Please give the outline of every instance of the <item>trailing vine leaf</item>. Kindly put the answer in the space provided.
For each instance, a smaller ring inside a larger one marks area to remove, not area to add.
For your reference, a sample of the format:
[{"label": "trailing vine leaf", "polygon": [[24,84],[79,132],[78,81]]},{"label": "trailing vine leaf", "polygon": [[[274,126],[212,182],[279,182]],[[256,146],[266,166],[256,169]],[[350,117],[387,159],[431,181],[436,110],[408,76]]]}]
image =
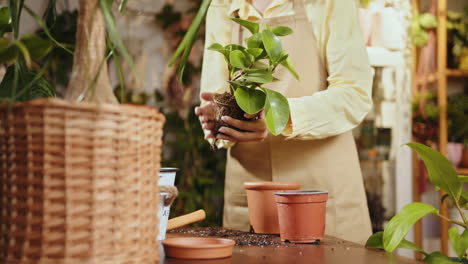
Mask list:
[{"label": "trailing vine leaf", "polygon": [[383,236],[383,243],[384,249],[388,252],[393,252],[398,246],[404,238],[415,223],[420,219],[426,215],[432,213],[437,214],[438,210],[432,206],[427,204],[421,203],[412,203],[403,207],[401,211],[390,220],[387,226],[384,231]]},{"label": "trailing vine leaf", "polygon": [[[379,231],[381,232],[374,233],[367,241],[365,246],[369,248],[384,249],[383,244],[383,231]],[[405,239],[403,239],[400,243],[397,248],[401,248],[414,250],[419,252],[425,255],[429,255],[427,253],[418,246],[412,242]]]},{"label": "trailing vine leaf", "polygon": [[293,30],[291,28],[283,26],[278,26],[271,29],[271,31],[277,36],[285,36],[289,35],[293,33]]},{"label": "trailing vine leaf", "polygon": [[459,199],[462,191],[462,187],[460,182],[456,171],[451,162],[444,156],[435,150],[429,147],[419,143],[407,143],[406,145],[413,149],[423,161],[429,174],[429,178],[432,184],[441,189],[453,197],[457,200]]},{"label": "trailing vine leaf", "polygon": [[13,31],[12,30],[10,12],[10,11],[8,7],[4,7],[0,8],[0,37],[2,37],[5,33]]},{"label": "trailing vine leaf", "polygon": [[102,13],[106,22],[109,37],[121,55],[127,63],[132,70],[136,69],[135,68],[133,61],[124,44],[117,30],[114,19],[112,11],[112,3],[106,0],[100,0],[99,2]]},{"label": "trailing vine leaf", "polygon": [[440,252],[434,252],[430,254],[423,259],[423,262],[433,264],[456,264],[461,263],[463,262],[458,262],[453,260]]},{"label": "trailing vine leaf", "polygon": [[282,55],[282,47],[280,39],[275,35],[273,33],[271,30],[265,29],[262,33],[262,41],[266,51],[268,54],[271,60],[275,63],[279,61]]},{"label": "trailing vine leaf", "polygon": [[237,103],[242,110],[248,114],[255,114],[262,110],[265,105],[266,97],[265,93],[257,89],[252,88],[238,87],[235,92],[235,96]]},{"label": "trailing vine leaf", "polygon": [[253,34],[254,34],[258,33],[259,29],[259,24],[254,22],[249,21],[238,18],[231,18],[231,20],[246,28]]},{"label": "trailing vine leaf", "polygon": [[274,135],[279,135],[283,131],[287,124],[289,120],[289,116],[290,112],[288,100],[280,93],[266,88],[262,88],[266,94],[265,111],[265,120],[268,128],[270,132]]}]

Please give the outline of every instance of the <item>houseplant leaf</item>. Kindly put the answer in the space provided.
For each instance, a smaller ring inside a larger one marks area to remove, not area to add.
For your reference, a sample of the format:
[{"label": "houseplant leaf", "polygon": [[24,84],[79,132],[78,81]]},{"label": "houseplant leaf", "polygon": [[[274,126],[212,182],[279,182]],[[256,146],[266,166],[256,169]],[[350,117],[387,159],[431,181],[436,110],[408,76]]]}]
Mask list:
[{"label": "houseplant leaf", "polygon": [[403,207],[401,211],[390,220],[384,232],[383,237],[383,243],[384,249],[388,252],[393,252],[398,246],[404,238],[414,224],[420,219],[426,215],[430,213],[438,213],[437,209],[430,205],[422,203],[412,203]]},{"label": "houseplant leaf", "polygon": [[246,43],[248,48],[262,48],[263,46],[262,37],[261,33],[258,33],[254,34],[248,38],[245,39]]},{"label": "houseplant leaf", "polygon": [[457,262],[451,259],[445,255],[440,252],[434,252],[430,254],[423,259],[423,262],[433,264],[453,264],[460,263],[462,262]]},{"label": "houseplant leaf", "polygon": [[290,110],[288,101],[282,94],[272,90],[266,88],[262,88],[266,94],[265,111],[265,120],[269,131],[274,135],[279,135],[283,131],[287,124],[289,120]]},{"label": "houseplant leaf", "polygon": [[30,54],[32,59],[40,59],[46,56],[53,48],[53,44],[51,41],[42,39],[35,35],[30,34],[32,35],[29,35],[23,36],[21,40],[28,50]]},{"label": "houseplant leaf", "polygon": [[238,87],[235,92],[235,96],[237,103],[242,110],[248,114],[254,114],[259,112],[264,107],[265,103],[266,97],[265,93],[257,89],[252,88]]},{"label": "houseplant leaf", "polygon": [[4,33],[12,31],[11,22],[10,12],[8,7],[3,7],[1,8],[0,9],[0,37],[3,36]]},{"label": "houseplant leaf", "polygon": [[16,59],[18,55],[18,48],[12,44],[11,40],[8,39],[3,37],[0,37],[0,63],[4,63],[9,64],[13,63]]},{"label": "houseplant leaf", "polygon": [[[365,247],[372,248],[383,249],[383,231],[375,233],[367,240]],[[425,255],[427,255],[427,253],[418,246],[412,242],[405,239],[403,239],[400,243],[397,248],[401,248],[410,249],[417,251]]]},{"label": "houseplant leaf", "polygon": [[266,51],[271,60],[271,61],[275,63],[279,61],[282,55],[282,47],[280,39],[275,35],[274,35],[272,31],[268,29],[265,29],[262,33],[262,41]]},{"label": "houseplant leaf", "polygon": [[258,33],[259,29],[259,24],[254,22],[249,21],[237,18],[231,18],[231,20],[246,28],[253,34]]},{"label": "houseplant leaf", "polygon": [[462,191],[462,187],[458,177],[457,173],[452,164],[447,158],[435,150],[429,147],[422,144],[412,142],[406,144],[415,151],[416,151],[418,155],[423,161],[429,174],[429,178],[432,184],[448,193],[453,197],[458,200],[460,196]]},{"label": "houseplant leaf", "polygon": [[453,249],[457,256],[461,259],[465,254],[468,248],[468,231],[465,229],[461,236],[460,234],[459,236],[457,227],[453,227],[449,229],[448,233],[451,244]]},{"label": "houseplant leaf", "polygon": [[281,65],[285,67],[297,80],[300,80],[300,78],[294,66],[291,61],[290,57],[287,57],[282,63],[281,61]]},{"label": "houseplant leaf", "polygon": [[289,35],[293,33],[293,30],[291,28],[283,26],[278,26],[271,29],[271,31],[277,36],[285,36]]},{"label": "houseplant leaf", "polygon": [[246,81],[257,83],[269,83],[273,81],[273,77],[271,72],[267,71],[257,71],[259,72],[254,72],[246,74],[244,77]]},{"label": "houseplant leaf", "polygon": [[230,52],[229,58],[230,62],[231,65],[237,68],[244,69],[242,68],[246,68],[249,66],[249,62],[247,57],[242,51],[238,50],[233,50],[235,51]]},{"label": "houseplant leaf", "polygon": [[248,47],[247,52],[256,58],[260,56],[263,52],[264,50],[260,48],[249,48]]}]

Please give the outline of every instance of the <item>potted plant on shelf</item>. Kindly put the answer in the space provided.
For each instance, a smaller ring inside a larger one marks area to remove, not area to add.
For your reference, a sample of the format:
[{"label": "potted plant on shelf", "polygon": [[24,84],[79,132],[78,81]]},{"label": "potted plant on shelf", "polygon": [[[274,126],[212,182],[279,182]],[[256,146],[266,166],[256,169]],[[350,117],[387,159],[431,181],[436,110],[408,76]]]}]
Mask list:
[{"label": "potted plant on shelf", "polygon": [[447,11],[447,15],[448,51],[449,49],[448,58],[448,66],[451,68],[458,68],[464,70],[468,70],[468,5],[464,7],[464,12]]},{"label": "potted plant on shelf", "polygon": [[422,92],[424,93],[418,92],[413,96],[412,104],[413,120],[413,128],[412,128],[414,137],[417,138],[418,142],[428,144],[432,142],[436,141],[438,124],[439,110],[437,104],[437,99],[435,93],[428,91]]},{"label": "potted plant on shelf", "polygon": [[293,33],[289,27],[278,26],[273,28],[269,28],[268,24],[262,32],[258,23],[248,21],[236,18],[231,19],[248,30],[253,35],[245,39],[247,46],[235,44],[231,44],[224,46],[218,43],[211,45],[208,50],[220,52],[224,57],[228,67],[229,77],[229,90],[221,94],[215,94],[214,100],[217,107],[214,131],[216,135],[218,130],[221,126],[229,126],[221,120],[221,117],[227,115],[237,119],[246,120],[245,113],[252,115],[257,114],[264,109],[265,113],[265,119],[268,130],[274,135],[280,134],[286,126],[289,119],[289,105],[287,99],[280,93],[265,87],[267,84],[279,80],[274,77],[275,70],[280,66],[284,67],[291,72],[296,79],[300,79],[286,51],[282,49],[281,42],[279,37],[288,35]]},{"label": "potted plant on shelf", "polygon": [[[402,248],[411,249],[420,252],[425,256],[423,261],[427,263],[466,263],[468,246],[468,232],[465,230],[468,226],[468,219],[466,218],[465,211],[468,207],[468,193],[463,191],[462,184],[468,180],[466,176],[458,176],[455,169],[449,160],[444,156],[435,150],[422,144],[416,143],[405,144],[413,149],[423,161],[428,171],[430,182],[437,188],[447,193],[442,199],[441,204],[446,199],[452,200],[462,220],[460,221],[448,218],[440,214],[439,210],[428,204],[422,203],[411,203],[402,208],[402,210],[389,221],[384,231],[373,234],[367,241],[366,246],[370,248],[376,248],[383,249],[388,252],[392,252],[398,248]],[[461,228],[461,233],[455,226],[449,229],[448,234],[452,247],[458,257],[450,258],[440,252],[428,253],[413,243],[405,239],[405,237],[415,223],[428,214],[435,214],[444,220]]]},{"label": "potted plant on shelf", "polygon": [[464,93],[458,93],[450,96],[448,102],[447,108],[448,126],[448,133],[449,141],[447,145],[447,152],[449,160],[453,163],[455,167],[459,167],[462,160],[462,155],[464,146],[463,142],[468,138],[468,95]]},{"label": "potted plant on shelf", "polygon": [[[49,26],[22,0],[9,0],[8,5],[0,9],[0,61],[8,67],[0,86],[0,206],[0,232],[3,236],[0,240],[0,263],[43,263],[47,262],[74,263],[156,263],[159,253],[156,238],[158,230],[156,213],[158,208],[157,175],[160,166],[161,140],[164,117],[155,109],[141,106],[110,104],[117,103],[110,84],[107,69],[107,59],[111,56],[123,56],[131,66],[131,60],[116,30],[112,9],[113,0],[80,0],[75,48],[63,45],[52,37]],[[56,98],[55,88],[44,78],[47,64],[41,65],[37,60],[48,56],[49,51],[57,46],[75,54],[70,82],[64,96],[67,101]],[[19,26],[21,17],[24,11],[30,14],[41,27],[48,39],[42,38],[36,35],[20,37]],[[49,0],[47,11],[54,10],[56,0]]]}]

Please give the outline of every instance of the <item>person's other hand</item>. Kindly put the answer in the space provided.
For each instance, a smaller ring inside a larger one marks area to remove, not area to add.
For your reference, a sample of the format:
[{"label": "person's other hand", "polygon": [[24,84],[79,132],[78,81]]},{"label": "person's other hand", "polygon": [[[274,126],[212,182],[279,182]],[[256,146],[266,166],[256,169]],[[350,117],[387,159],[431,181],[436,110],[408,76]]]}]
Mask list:
[{"label": "person's other hand", "polygon": [[238,120],[228,116],[223,116],[222,119],[223,121],[231,126],[239,129],[244,131],[238,131],[234,129],[224,126],[219,129],[219,133],[216,138],[232,141],[243,142],[258,141],[262,141],[268,136],[268,132],[264,117],[264,113],[263,111],[258,114],[252,115],[245,114],[245,117],[251,119],[258,117],[257,119],[249,121]]},{"label": "person's other hand", "polygon": [[195,113],[199,118],[200,121],[202,125],[202,127],[205,132],[205,139],[214,138],[214,134],[215,134],[213,130],[214,126],[215,112],[214,95],[213,93],[209,93],[203,92],[205,93],[201,93],[200,98],[208,102],[205,105],[201,106],[195,108]]}]

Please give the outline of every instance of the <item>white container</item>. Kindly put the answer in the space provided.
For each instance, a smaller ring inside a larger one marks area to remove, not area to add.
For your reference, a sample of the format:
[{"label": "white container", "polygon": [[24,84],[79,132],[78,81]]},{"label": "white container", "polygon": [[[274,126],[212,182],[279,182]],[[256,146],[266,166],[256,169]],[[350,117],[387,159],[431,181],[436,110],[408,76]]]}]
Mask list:
[{"label": "white container", "polygon": [[[160,204],[158,212],[159,224],[159,233],[157,239],[159,240],[163,240],[165,239],[167,224],[169,216],[170,210],[170,206],[164,206],[164,199],[168,193],[160,193]],[[158,185],[163,186],[163,185],[170,186],[174,186],[176,174],[178,170],[177,168],[161,168],[159,172],[159,178]]]}]

